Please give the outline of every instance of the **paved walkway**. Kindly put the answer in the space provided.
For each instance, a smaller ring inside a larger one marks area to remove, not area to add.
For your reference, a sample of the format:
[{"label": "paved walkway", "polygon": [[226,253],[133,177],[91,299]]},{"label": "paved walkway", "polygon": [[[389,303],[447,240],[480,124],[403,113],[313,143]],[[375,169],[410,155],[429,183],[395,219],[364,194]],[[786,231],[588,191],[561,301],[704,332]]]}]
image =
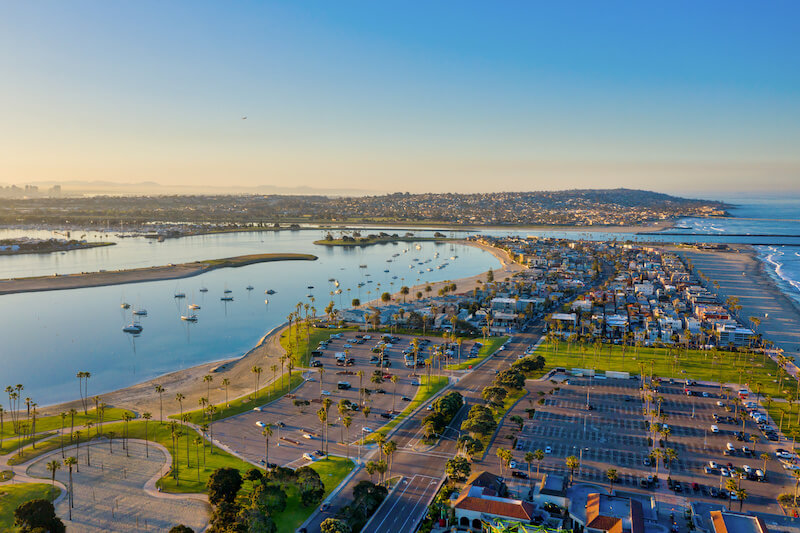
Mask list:
[{"label": "paved walkway", "polygon": [[[79,472],[73,471],[74,495],[73,521],[68,520],[69,512],[67,498],[61,497],[56,503],[56,511],[66,524],[68,532],[95,533],[112,531],[117,532],[165,531],[182,522],[196,531],[202,531],[208,523],[209,508],[204,495],[178,495],[159,493],[154,489],[156,481],[168,466],[171,457],[162,446],[149,444],[149,459],[145,454],[144,442],[131,440],[129,444],[130,457],[127,457],[119,444],[114,446],[114,453],[110,454],[107,442],[102,441],[91,446],[91,467],[86,464],[85,446],[81,447]],[[61,460],[60,449],[15,468],[32,477],[51,479],[46,469],[47,462],[55,458]],[[68,469],[63,467],[56,473],[56,481],[65,487],[68,482]]]}]

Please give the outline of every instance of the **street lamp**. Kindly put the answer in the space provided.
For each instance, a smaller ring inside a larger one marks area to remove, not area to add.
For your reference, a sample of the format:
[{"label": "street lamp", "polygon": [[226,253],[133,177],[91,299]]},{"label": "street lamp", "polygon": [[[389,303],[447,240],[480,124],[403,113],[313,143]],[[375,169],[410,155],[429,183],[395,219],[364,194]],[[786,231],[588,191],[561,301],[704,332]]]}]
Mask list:
[{"label": "street lamp", "polygon": [[582,454],[584,450],[588,451],[590,449],[587,447],[585,448],[581,448],[579,452],[579,477],[581,476],[582,468]]}]

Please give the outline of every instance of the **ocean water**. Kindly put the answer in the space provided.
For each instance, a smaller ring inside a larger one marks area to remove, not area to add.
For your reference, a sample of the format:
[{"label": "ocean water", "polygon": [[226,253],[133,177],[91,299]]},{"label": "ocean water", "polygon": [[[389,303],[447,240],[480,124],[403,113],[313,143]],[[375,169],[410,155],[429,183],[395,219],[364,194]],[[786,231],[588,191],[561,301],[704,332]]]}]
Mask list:
[{"label": "ocean water", "polygon": [[[753,238],[763,244],[754,246],[767,271],[781,291],[792,299],[800,303],[800,243],[794,242],[795,238],[800,235],[800,197],[788,196],[784,197],[720,198],[736,206],[730,210],[732,217],[723,219],[688,218],[679,220],[675,227],[664,233],[684,232],[707,236],[710,241],[722,242],[734,235],[743,236],[760,236]],[[738,237],[746,242],[750,237]]]}]

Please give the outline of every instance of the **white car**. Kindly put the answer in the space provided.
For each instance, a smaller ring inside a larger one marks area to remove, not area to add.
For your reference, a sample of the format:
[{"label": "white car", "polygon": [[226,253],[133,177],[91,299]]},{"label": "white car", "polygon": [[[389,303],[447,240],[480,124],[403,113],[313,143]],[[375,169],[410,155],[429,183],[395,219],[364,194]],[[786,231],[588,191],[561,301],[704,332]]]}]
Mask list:
[{"label": "white car", "polygon": [[717,434],[715,433],[719,433],[719,429],[717,425],[711,425],[710,428],[711,432]]},{"label": "white car", "polygon": [[752,472],[752,468],[748,465],[743,465],[742,470],[743,468],[744,472],[748,474]]},{"label": "white car", "polygon": [[787,470],[794,471],[800,470],[800,465],[791,464],[787,463],[783,463],[783,468]]},{"label": "white car", "polygon": [[308,433],[305,433],[301,436],[306,439],[313,439],[312,435]]},{"label": "white car", "polygon": [[265,423],[261,421],[257,421],[256,423],[255,421],[255,425],[261,428],[267,427]]},{"label": "white car", "polygon": [[723,477],[728,477],[729,473],[727,468],[725,467],[721,467],[720,470],[720,475]]},{"label": "white car", "polygon": [[305,459],[306,459],[313,462],[315,459],[313,455],[309,453],[304,453],[302,457]]},{"label": "white car", "polygon": [[718,468],[719,466],[715,461],[711,460],[708,462],[708,466],[714,469]]},{"label": "white car", "polygon": [[324,390],[322,390],[321,393],[322,395],[329,396],[331,394],[330,391]]},{"label": "white car", "polygon": [[346,343],[342,345],[344,346],[342,347],[347,348],[352,348],[352,345],[348,343]]},{"label": "white car", "polygon": [[262,407],[257,407],[253,408],[253,411],[260,412],[262,412]]},{"label": "white car", "polygon": [[516,461],[511,460],[509,464],[509,468],[514,469],[518,466],[517,465]]},{"label": "white car", "polygon": [[778,449],[775,453],[776,457],[783,459],[791,459],[793,456],[793,454],[787,451],[782,449]]},{"label": "white car", "polygon": [[702,397],[706,398],[709,397],[709,393],[704,391],[703,393],[702,391]]},{"label": "white car", "polygon": [[724,402],[720,400],[716,402],[716,405],[720,407],[724,407]]},{"label": "white car", "polygon": [[362,431],[366,433],[370,433],[372,432],[371,428],[367,427],[362,427]]},{"label": "white car", "polygon": [[552,452],[552,448],[550,446],[546,446],[544,450],[545,454],[551,454]]}]

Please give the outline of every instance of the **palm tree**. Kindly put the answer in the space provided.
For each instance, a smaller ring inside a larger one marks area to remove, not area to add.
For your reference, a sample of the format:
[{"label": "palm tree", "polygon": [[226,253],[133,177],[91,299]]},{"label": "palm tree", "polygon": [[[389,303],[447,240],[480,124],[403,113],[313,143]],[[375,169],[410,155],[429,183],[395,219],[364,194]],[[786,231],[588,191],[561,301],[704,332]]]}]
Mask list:
[{"label": "palm tree", "polygon": [[144,434],[146,449],[146,457],[149,457],[148,434],[148,423],[152,416],[150,412],[143,412],[142,417],[145,421],[145,430]]},{"label": "palm tree", "polygon": [[256,365],[251,368],[251,372],[255,375],[255,386],[253,395],[253,399],[257,398],[257,393],[259,386],[260,376],[263,370],[260,366]]},{"label": "palm tree", "polygon": [[74,433],[74,419],[77,412],[74,408],[71,408],[69,412],[70,418],[71,416],[70,437],[70,442],[72,442],[72,438]]},{"label": "palm tree", "polygon": [[664,458],[667,463],[668,469],[668,477],[672,476],[671,475],[671,468],[672,462],[678,458],[678,454],[675,450],[671,448],[664,449]]},{"label": "palm tree", "polygon": [[728,491],[729,507],[732,500],[732,497],[739,488],[735,479],[730,479],[726,480],[725,489]]},{"label": "palm tree", "polygon": [[524,460],[527,464],[528,468],[529,486],[531,483],[531,464],[536,458],[534,454],[534,453],[529,451],[525,453],[524,458]]},{"label": "palm tree", "polygon": [[[349,428],[352,423],[352,417],[348,415],[349,416],[344,416],[342,420],[342,427],[349,430]],[[343,438],[344,443],[345,441],[347,458],[349,459],[349,440],[344,438],[344,435],[343,437]]]},{"label": "palm tree", "polygon": [[735,492],[734,492],[737,497],[738,501],[739,499],[740,513],[742,510],[744,501],[748,498],[748,496],[747,491],[743,488],[737,488]]},{"label": "palm tree", "polygon": [[766,476],[767,472],[767,462],[771,460],[772,460],[772,456],[768,453],[764,452],[760,455],[760,457],[763,461],[763,466],[762,470],[765,476]]},{"label": "palm tree", "polygon": [[196,461],[197,477],[198,483],[200,480],[200,464],[199,449],[200,445],[204,443],[203,439],[198,436],[192,441],[195,446],[196,454]]},{"label": "palm tree", "polygon": [[[75,431],[76,445],[76,456],[79,457],[79,453],[80,439],[81,434],[80,430],[76,430],[78,431]],[[76,471],[79,472],[79,463],[76,462]]]},{"label": "palm tree", "polygon": [[535,459],[537,463],[537,476],[539,475],[540,465],[542,460],[544,459],[545,455],[544,451],[542,449],[538,449],[533,451],[534,459]]},{"label": "palm tree", "polygon": [[398,378],[396,375],[392,375],[390,379],[390,380],[393,384],[393,388],[392,407],[392,412],[395,412],[396,390],[397,386]]},{"label": "palm tree", "polygon": [[57,469],[58,471],[61,467],[61,462],[57,460],[52,460],[47,463],[46,468],[51,474],[51,483],[54,487],[54,480]]},{"label": "palm tree", "polygon": [[179,403],[180,409],[180,415],[181,421],[183,418],[183,411],[182,402],[185,398],[185,396],[181,393],[177,393],[175,398],[178,403]]},{"label": "palm tree", "polygon": [[573,482],[574,476],[574,470],[579,467],[579,462],[577,457],[572,455],[565,458],[565,462],[567,467],[570,471],[570,484],[574,483]]},{"label": "palm tree", "polygon": [[72,521],[72,509],[74,506],[74,501],[73,494],[74,496],[73,485],[73,478],[72,474],[73,470],[73,466],[77,466],[77,459],[71,456],[64,459],[64,465],[68,466],[69,472],[68,502],[69,512],[69,520]]},{"label": "palm tree", "polygon": [[651,461],[655,462],[656,471],[655,476],[657,479],[661,460],[664,456],[664,452],[660,448],[656,448],[651,451],[650,456]]},{"label": "palm tree", "polygon": [[91,437],[91,429],[94,424],[90,421],[88,421],[86,425],[87,429],[87,442],[86,446],[87,456],[87,466],[91,466],[90,461],[90,450],[89,441]]},{"label": "palm tree", "polygon": [[229,406],[228,395],[228,388],[230,384],[230,380],[227,378],[223,378],[221,382],[225,389],[225,397],[226,407]]},{"label": "palm tree", "polygon": [[386,456],[388,461],[388,466],[389,478],[391,478],[391,470],[393,459],[393,454],[397,449],[397,445],[394,441],[390,440],[383,445],[383,452]]},{"label": "palm tree", "polygon": [[203,381],[207,383],[207,398],[210,404],[210,385],[213,380],[213,376],[209,374],[203,376]]},{"label": "palm tree", "polygon": [[327,412],[323,406],[317,412],[318,418],[321,424],[322,437],[323,441],[323,451],[324,449],[325,427],[327,420]]},{"label": "palm tree", "polygon": [[160,408],[160,423],[163,424],[163,394],[165,391],[164,387],[159,384],[155,384],[155,391],[159,394]]},{"label": "palm tree", "polygon": [[268,466],[269,464],[268,459],[269,439],[273,433],[272,424],[266,424],[262,431],[262,435],[265,439],[265,472],[268,470]]},{"label": "palm tree", "polygon": [[362,401],[362,397],[363,383],[363,378],[364,374],[363,370],[359,370],[355,373],[359,378],[359,404],[363,405]]},{"label": "palm tree", "polygon": [[[60,442],[61,446],[61,450],[62,460],[65,456],[64,449],[64,432],[65,422],[67,414],[66,412],[60,412],[61,421]],[[2,429],[0,429],[0,435],[2,435]],[[2,440],[0,438],[0,444],[2,444]]]},{"label": "palm tree", "polygon": [[613,468],[611,468],[606,471],[606,476],[609,481],[611,490],[613,491],[613,484],[619,480],[619,476],[617,470]]},{"label": "palm tree", "polygon": [[127,412],[123,413],[124,428],[125,434],[123,442],[123,447],[126,452],[126,457],[129,457],[129,447],[127,444],[129,433],[129,422],[132,418],[131,414]]}]

